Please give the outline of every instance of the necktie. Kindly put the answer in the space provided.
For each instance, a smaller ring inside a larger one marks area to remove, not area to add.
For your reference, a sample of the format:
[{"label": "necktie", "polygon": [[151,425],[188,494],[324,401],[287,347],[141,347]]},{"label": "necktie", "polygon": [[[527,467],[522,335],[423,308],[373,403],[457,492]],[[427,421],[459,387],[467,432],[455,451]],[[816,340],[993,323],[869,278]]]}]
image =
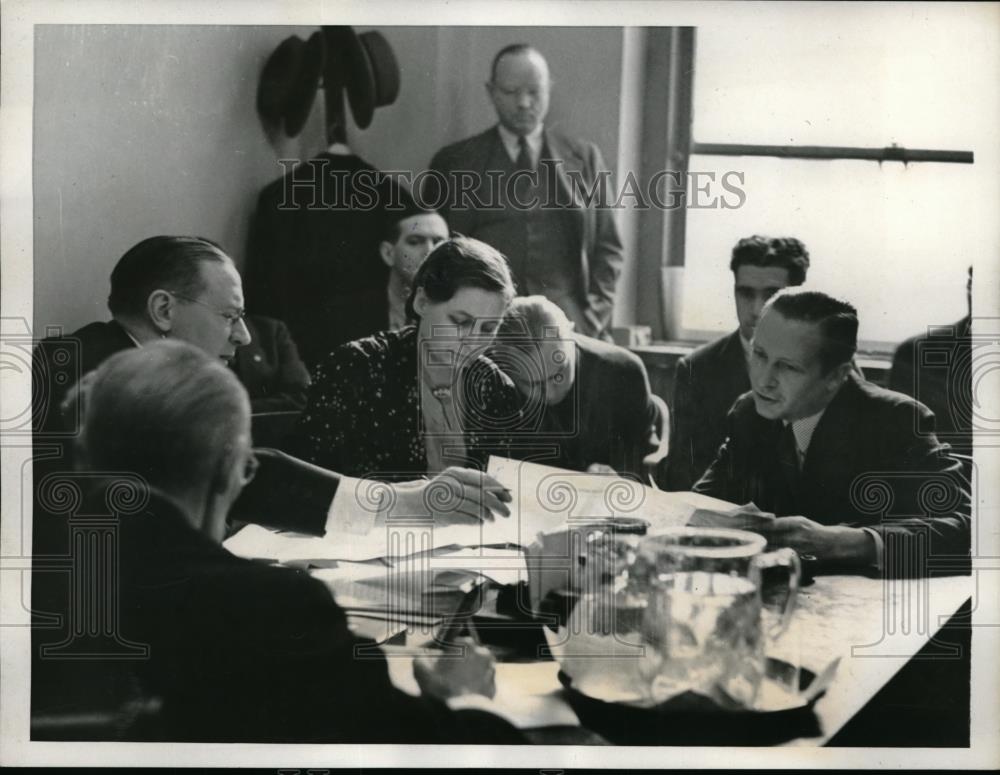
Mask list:
[{"label": "necktie", "polygon": [[[781,509],[786,514],[796,513],[798,498],[799,460],[798,447],[792,424],[788,423],[782,430],[777,451],[777,462],[783,491],[778,501],[782,504]],[[782,515],[779,511],[778,516]]]},{"label": "necktie", "polygon": [[531,170],[534,168],[531,160],[531,156],[525,136],[519,134],[518,141],[519,152],[515,164],[518,170]]},{"label": "necktie", "polygon": [[531,182],[529,175],[525,172],[530,172],[533,168],[526,139],[523,135],[518,137],[519,153],[515,162],[517,178],[515,188],[515,195],[521,207],[527,205],[530,199]]}]

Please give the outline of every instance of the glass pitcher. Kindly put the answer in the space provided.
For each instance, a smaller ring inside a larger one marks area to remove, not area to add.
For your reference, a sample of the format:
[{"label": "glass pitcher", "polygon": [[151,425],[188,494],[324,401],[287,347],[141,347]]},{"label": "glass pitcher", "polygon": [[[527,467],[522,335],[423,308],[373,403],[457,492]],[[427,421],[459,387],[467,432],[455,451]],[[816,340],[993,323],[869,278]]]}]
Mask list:
[{"label": "glass pitcher", "polygon": [[[704,528],[673,528],[640,539],[598,535],[586,547],[575,596],[576,603],[560,639],[553,639],[553,653],[580,688],[594,687],[649,704],[658,704],[686,691],[695,691],[727,706],[753,707],[765,674],[767,640],[775,638],[789,626],[799,584],[800,568],[798,556],[791,548],[764,553],[766,542],[762,536],[745,531]],[[768,633],[762,620],[761,571],[773,567],[788,568],[788,591],[781,614]]]}]

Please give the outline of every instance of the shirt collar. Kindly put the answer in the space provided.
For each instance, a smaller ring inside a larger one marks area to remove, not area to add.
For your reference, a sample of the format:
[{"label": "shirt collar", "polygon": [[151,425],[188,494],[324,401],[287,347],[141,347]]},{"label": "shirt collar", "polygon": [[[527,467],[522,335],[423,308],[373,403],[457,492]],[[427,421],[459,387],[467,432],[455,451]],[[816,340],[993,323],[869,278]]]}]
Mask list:
[{"label": "shirt collar", "polygon": [[[520,152],[518,135],[512,132],[501,124],[497,124],[502,143],[511,161],[516,161]],[[540,123],[531,133],[525,136],[533,165],[537,166],[542,146],[544,125]]]},{"label": "shirt collar", "polygon": [[747,360],[749,360],[751,352],[751,344],[750,340],[746,339],[742,335],[742,333],[738,333],[739,338],[744,355]]},{"label": "shirt collar", "polygon": [[810,416],[790,422],[796,440],[796,444],[800,459],[800,463],[803,462],[811,443],[811,440],[818,424],[826,410],[826,406],[818,412]]},{"label": "shirt collar", "polygon": [[333,155],[353,155],[353,153],[347,145],[343,143],[332,143],[327,149],[327,153]]}]

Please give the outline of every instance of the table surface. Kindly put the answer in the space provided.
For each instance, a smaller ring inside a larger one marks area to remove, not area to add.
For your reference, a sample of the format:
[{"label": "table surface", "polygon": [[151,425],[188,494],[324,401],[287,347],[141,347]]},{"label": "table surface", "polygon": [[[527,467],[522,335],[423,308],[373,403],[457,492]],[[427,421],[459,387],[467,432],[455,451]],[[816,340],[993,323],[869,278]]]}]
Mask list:
[{"label": "table surface", "polygon": [[[841,575],[819,576],[800,589],[791,631],[783,642],[795,644],[803,667],[817,673],[839,659],[835,677],[814,706],[821,735],[791,741],[788,745],[816,746],[824,744],[850,721],[937,632],[973,593],[971,577],[947,577],[900,580]],[[551,661],[498,663],[497,668],[497,695],[491,707],[521,727],[571,726],[579,723],[558,680],[558,663]],[[391,677],[398,688],[414,694],[419,692],[412,676],[413,646],[385,646]],[[464,565],[475,571],[475,552],[470,552]],[[432,564],[450,565],[445,558],[435,558]]]}]

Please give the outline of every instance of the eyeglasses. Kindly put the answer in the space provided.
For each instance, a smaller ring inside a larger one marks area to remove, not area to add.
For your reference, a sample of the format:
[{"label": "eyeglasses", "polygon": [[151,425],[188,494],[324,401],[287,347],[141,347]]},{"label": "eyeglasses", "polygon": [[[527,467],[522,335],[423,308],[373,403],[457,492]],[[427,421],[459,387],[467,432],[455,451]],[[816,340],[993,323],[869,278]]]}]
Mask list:
[{"label": "eyeglasses", "polygon": [[169,292],[177,298],[199,305],[208,309],[222,317],[227,321],[231,328],[236,327],[241,321],[245,321],[246,315],[246,310],[242,309],[232,310],[222,310],[191,297],[171,291]]}]

